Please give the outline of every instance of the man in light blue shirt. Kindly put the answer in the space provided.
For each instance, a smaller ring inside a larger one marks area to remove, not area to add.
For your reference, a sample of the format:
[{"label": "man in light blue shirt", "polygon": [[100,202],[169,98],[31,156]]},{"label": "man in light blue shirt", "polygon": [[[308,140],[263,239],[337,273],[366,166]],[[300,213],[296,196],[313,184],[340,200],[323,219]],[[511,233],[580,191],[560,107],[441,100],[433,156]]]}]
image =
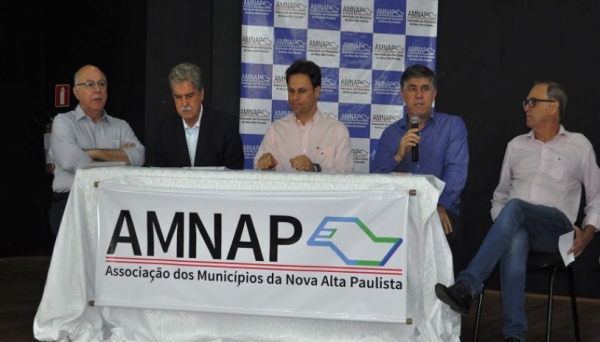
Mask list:
[{"label": "man in light blue shirt", "polygon": [[100,69],[91,65],[85,65],[75,74],[73,92],[79,103],[75,110],[57,115],[53,120],[50,151],[55,164],[53,187],[53,200],[50,210],[50,222],[53,233],[57,235],[68,196],[76,171],[81,164],[89,163],[95,161],[123,161],[126,165],[143,166],[145,159],[145,148],[137,138],[129,125],[125,121],[108,115],[104,109],[107,98],[107,79]]},{"label": "man in light blue shirt", "polygon": [[[438,212],[445,232],[449,242],[453,240],[457,228],[460,203],[460,195],[464,188],[467,176],[469,158],[466,126],[460,117],[437,112],[432,108],[436,95],[436,77],[433,71],[423,65],[414,65],[407,68],[401,76],[401,93],[407,112],[406,117],[396,122],[385,129],[379,141],[375,155],[372,172],[379,173],[402,172],[433,175],[446,183],[443,191],[438,201]],[[413,148],[418,149],[418,154],[413,156]],[[411,123],[415,123],[419,128],[411,128]]]}]

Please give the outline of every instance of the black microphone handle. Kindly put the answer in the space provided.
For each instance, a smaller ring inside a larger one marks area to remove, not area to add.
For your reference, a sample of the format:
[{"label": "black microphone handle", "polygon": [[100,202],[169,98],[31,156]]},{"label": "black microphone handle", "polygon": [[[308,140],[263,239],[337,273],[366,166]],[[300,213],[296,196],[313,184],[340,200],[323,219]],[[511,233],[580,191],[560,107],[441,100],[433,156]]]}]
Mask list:
[{"label": "black microphone handle", "polygon": [[[418,162],[419,158],[419,154],[418,143],[416,146],[412,147],[412,161],[414,162]],[[411,124],[411,128],[418,128],[418,122],[414,122]]]},{"label": "black microphone handle", "polygon": [[418,143],[417,146],[412,147],[412,161],[414,162],[418,162],[419,158],[419,154]]}]

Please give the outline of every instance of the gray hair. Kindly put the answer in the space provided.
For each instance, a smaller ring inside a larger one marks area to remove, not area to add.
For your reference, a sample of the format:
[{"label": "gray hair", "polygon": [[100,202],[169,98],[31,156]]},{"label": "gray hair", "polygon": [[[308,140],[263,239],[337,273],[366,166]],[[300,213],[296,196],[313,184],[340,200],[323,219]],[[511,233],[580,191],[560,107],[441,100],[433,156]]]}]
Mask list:
[{"label": "gray hair", "polygon": [[407,81],[413,78],[427,78],[430,82],[434,89],[437,89],[437,79],[435,73],[430,69],[426,66],[418,64],[409,66],[402,74],[401,79],[401,89],[403,89]]},{"label": "gray hair", "polygon": [[548,98],[557,101],[559,104],[559,117],[560,119],[564,118],[568,98],[565,90],[563,86],[556,82],[552,81],[539,81],[534,84],[538,85],[542,84],[547,86],[547,94]]},{"label": "gray hair", "polygon": [[199,90],[203,89],[202,76],[202,72],[199,66],[191,63],[180,63],[173,68],[170,73],[168,78],[170,86],[188,81],[192,83],[194,87],[195,87]]}]

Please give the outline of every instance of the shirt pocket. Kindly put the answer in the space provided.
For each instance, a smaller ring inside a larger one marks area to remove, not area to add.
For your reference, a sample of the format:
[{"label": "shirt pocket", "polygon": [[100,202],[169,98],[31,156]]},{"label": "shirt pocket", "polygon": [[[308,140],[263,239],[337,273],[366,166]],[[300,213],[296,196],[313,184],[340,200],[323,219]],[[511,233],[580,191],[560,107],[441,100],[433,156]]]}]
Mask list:
[{"label": "shirt pocket", "polygon": [[566,173],[565,166],[561,159],[556,159],[552,164],[549,171],[550,176],[554,179],[558,181],[560,181],[565,175]]},{"label": "shirt pocket", "polygon": [[323,167],[329,168],[333,167],[334,157],[334,148],[332,147],[326,147],[318,150],[315,158],[315,162],[319,164]]},{"label": "shirt pocket", "polygon": [[550,178],[554,181],[556,186],[561,187],[569,187],[573,181],[578,181],[579,178],[577,170],[579,165],[577,160],[562,156],[554,159],[548,171]]}]

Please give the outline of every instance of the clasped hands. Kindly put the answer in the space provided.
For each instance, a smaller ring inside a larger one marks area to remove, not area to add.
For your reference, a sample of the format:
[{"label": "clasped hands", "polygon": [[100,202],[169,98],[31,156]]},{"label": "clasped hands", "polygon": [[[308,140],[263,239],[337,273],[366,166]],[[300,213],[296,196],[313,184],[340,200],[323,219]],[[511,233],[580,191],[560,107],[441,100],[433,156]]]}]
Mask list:
[{"label": "clasped hands", "polygon": [[[300,155],[293,158],[290,158],[289,161],[292,169],[299,171],[314,172],[314,165],[310,159],[305,155]],[[275,158],[271,153],[267,152],[261,156],[257,162],[257,167],[261,170],[269,170],[275,168],[278,162]]]}]

